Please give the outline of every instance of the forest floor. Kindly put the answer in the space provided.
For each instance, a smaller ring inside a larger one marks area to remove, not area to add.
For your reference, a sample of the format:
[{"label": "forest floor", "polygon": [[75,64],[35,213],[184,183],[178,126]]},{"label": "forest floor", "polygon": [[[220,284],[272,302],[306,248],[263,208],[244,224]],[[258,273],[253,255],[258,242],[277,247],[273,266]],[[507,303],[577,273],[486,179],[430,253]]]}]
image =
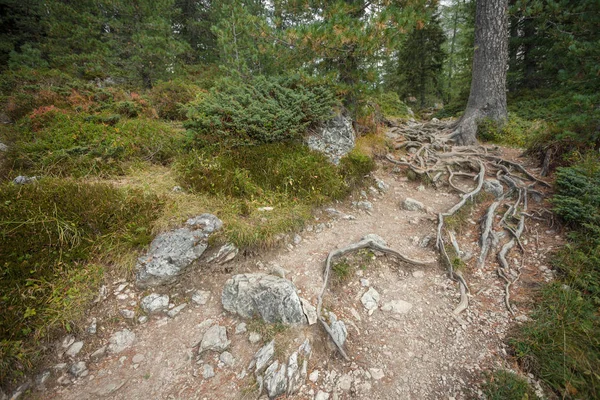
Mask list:
[{"label": "forest floor", "polygon": [[[223,269],[210,271],[191,270],[174,286],[164,289],[174,304],[188,303],[187,307],[172,319],[164,314],[153,316],[144,324],[117,317],[123,304],[139,301],[143,294],[130,282],[116,281],[108,290],[108,298],[90,310],[89,315],[98,319],[98,332],[80,339],[86,342],[78,358],[86,361],[89,373],[77,379],[66,378],[33,396],[46,399],[251,399],[259,396],[252,372],[245,372],[254,355],[268,338],[275,337],[276,357],[284,361],[308,337],[313,349],[308,364],[308,377],[297,394],[286,397],[292,399],[461,399],[482,397],[480,386],[487,372],[498,368],[517,370],[505,338],[510,329],[528,319],[536,286],[553,278],[548,255],[564,241],[550,219],[530,222],[520,240],[524,250],[520,278],[512,285],[510,301],[516,311],[512,316],[505,305],[504,282],[497,274],[497,262],[491,254],[482,269],[475,266],[479,251],[480,221],[492,199],[483,199],[470,208],[456,234],[461,248],[467,255],[463,274],[470,287],[469,308],[457,316],[453,312],[460,300],[458,284],[449,278],[446,269],[439,261],[435,242],[438,214],[446,211],[461,199],[460,194],[447,185],[436,187],[407,179],[404,170],[382,159],[374,176],[387,184],[387,190],[368,189],[342,202],[329,205],[315,212],[315,221],[281,248],[248,255],[240,255]],[[387,242],[387,246],[413,259],[432,263],[430,267],[417,267],[399,262],[378,252],[363,252],[347,258],[351,273],[346,277],[335,277],[324,298],[324,306],[347,324],[348,336],[345,348],[351,361],[343,361],[319,324],[273,330],[255,321],[247,321],[247,332],[235,333],[242,319],[224,311],[220,299],[224,282],[236,273],[269,272],[275,265],[287,270],[286,278],[293,281],[302,297],[316,304],[323,282],[324,262],[329,252],[356,242],[368,234],[377,234]],[[226,327],[233,361],[230,365],[219,361],[219,354],[207,354],[199,361],[195,352],[203,334],[213,323]],[[113,332],[126,327],[135,333],[135,340],[127,350],[92,361],[90,355],[107,342]],[[380,306],[370,315],[361,302],[361,297],[371,287],[380,294]],[[528,165],[528,160],[520,158],[518,149],[497,148],[503,158]],[[197,290],[211,292],[205,305],[196,305],[188,299]],[[424,210],[408,211],[401,206],[407,197],[424,203]],[[466,190],[474,185],[472,179],[456,179],[454,184]],[[252,330],[262,333],[263,339],[255,343],[248,341]],[[206,363],[214,367],[214,377],[203,378]],[[357,201],[370,201],[371,210],[357,209]],[[529,207],[548,207],[545,200]],[[390,310],[394,304],[402,307]]]}]

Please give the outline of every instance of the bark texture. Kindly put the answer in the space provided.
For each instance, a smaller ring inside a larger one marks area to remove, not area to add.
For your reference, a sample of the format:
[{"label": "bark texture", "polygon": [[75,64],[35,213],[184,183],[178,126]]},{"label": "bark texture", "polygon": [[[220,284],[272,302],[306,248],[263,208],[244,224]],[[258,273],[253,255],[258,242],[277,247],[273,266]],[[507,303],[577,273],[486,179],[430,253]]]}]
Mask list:
[{"label": "bark texture", "polygon": [[508,20],[507,16],[508,0],[477,0],[476,8],[475,35],[475,44],[470,95],[465,113],[458,123],[452,137],[458,145],[471,145],[476,143],[477,122],[485,117],[501,123],[506,120],[507,115],[506,94],[506,84],[508,53]]}]

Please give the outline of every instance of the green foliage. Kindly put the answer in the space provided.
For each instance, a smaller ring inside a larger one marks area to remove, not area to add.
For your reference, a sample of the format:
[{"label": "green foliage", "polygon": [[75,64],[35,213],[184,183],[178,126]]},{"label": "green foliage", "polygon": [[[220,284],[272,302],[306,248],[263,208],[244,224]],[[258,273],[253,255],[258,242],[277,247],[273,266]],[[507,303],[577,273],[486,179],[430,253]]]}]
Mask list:
[{"label": "green foliage", "polygon": [[2,263],[0,277],[0,334],[2,361],[0,373],[0,382],[4,383],[29,370],[36,356],[35,346],[41,341],[54,338],[61,328],[72,329],[81,316],[95,292],[103,270],[97,263],[98,256],[113,258],[120,254],[127,253],[150,242],[150,226],[160,205],[158,198],[135,192],[126,192],[105,184],[84,184],[62,179],[47,178],[36,183],[22,186],[5,183],[0,186],[0,259]]},{"label": "green foliage", "polygon": [[186,120],[186,104],[195,98],[200,89],[199,87],[179,79],[170,81],[161,82],[154,86],[150,93],[150,97],[154,106],[157,111],[160,118],[171,120]]},{"label": "green foliage", "polygon": [[322,154],[314,152],[299,144],[269,144],[258,146],[254,146],[223,150],[218,155],[210,151],[194,151],[180,159],[177,166],[183,184],[198,192],[205,192],[230,196],[251,198],[268,191],[282,194],[290,198],[296,198],[318,203],[330,198],[338,198],[348,192],[349,187],[338,170]]},{"label": "green foliage", "polygon": [[374,160],[357,149],[354,149],[341,159],[339,166],[341,173],[350,187],[356,187],[363,179],[367,175],[376,168],[376,164]]},{"label": "green foliage", "polygon": [[333,94],[323,86],[306,86],[297,78],[268,78],[261,75],[244,82],[239,79],[223,78],[210,92],[191,104],[188,115],[190,119],[186,124],[196,141],[205,137],[217,137],[221,140],[232,144],[255,143],[269,143],[297,139],[310,127],[330,117],[334,103]]},{"label": "green foliage", "polygon": [[483,387],[483,391],[486,399],[491,400],[530,400],[537,399],[537,397],[525,378],[519,376],[512,372],[503,370],[498,370],[489,375]]},{"label": "green foliage", "polygon": [[555,212],[576,229],[570,235],[570,243],[562,248],[554,257],[553,265],[560,273],[560,281],[544,287],[531,323],[524,325],[513,340],[513,345],[522,364],[535,373],[565,399],[598,398],[600,385],[600,331],[600,317],[597,310],[600,305],[600,164],[597,157],[590,157],[571,167],[560,169],[557,174],[557,193],[553,200]]},{"label": "green foliage", "polygon": [[343,259],[333,264],[331,269],[336,283],[342,283],[347,281],[353,276],[354,272],[354,267],[345,259]]},{"label": "green foliage", "polygon": [[381,91],[366,96],[364,103],[363,111],[358,114],[358,119],[366,115],[376,114],[378,121],[375,122],[381,123],[381,117],[394,118],[408,118],[410,115],[408,106],[403,102],[400,99],[396,92],[389,92]]},{"label": "green foliage", "polygon": [[20,128],[6,157],[5,168],[11,168],[23,173],[63,176],[76,176],[122,174],[126,165],[136,159],[162,163],[169,161],[179,150],[184,138],[182,133],[167,123],[142,118],[121,120],[110,115],[96,117],[79,114],[51,107],[39,108],[20,124]]},{"label": "green foliage", "polygon": [[488,119],[481,120],[478,124],[477,134],[479,139],[486,142],[491,142],[504,145],[518,147],[524,147],[531,142],[531,138],[539,134],[545,126],[543,123],[536,121],[529,121],[519,117],[511,112],[507,121],[500,125],[495,121]]}]

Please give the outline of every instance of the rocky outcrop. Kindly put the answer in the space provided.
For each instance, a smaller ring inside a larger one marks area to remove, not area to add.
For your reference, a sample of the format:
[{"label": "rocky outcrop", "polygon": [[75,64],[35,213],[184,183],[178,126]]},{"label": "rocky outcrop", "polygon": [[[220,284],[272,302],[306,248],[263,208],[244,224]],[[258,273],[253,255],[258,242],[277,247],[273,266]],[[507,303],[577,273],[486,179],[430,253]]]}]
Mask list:
[{"label": "rocky outcrop", "polygon": [[341,158],[352,150],[355,145],[355,134],[352,125],[351,119],[341,114],[339,114],[332,119],[324,123],[321,128],[307,138],[307,145],[312,149],[325,154],[334,164],[338,164]]},{"label": "rocky outcrop", "polygon": [[223,223],[216,216],[209,214],[204,214],[188,220],[185,227],[159,234],[153,241],[147,254],[138,259],[136,278],[137,285],[141,288],[153,287],[174,282],[178,276],[195,261],[199,259],[208,247],[207,240],[209,235],[221,229]]},{"label": "rocky outcrop", "polygon": [[235,275],[226,282],[222,294],[222,304],[226,310],[246,318],[251,318],[258,315],[267,323],[301,324],[308,323],[294,285],[291,281],[275,276],[260,273]]}]

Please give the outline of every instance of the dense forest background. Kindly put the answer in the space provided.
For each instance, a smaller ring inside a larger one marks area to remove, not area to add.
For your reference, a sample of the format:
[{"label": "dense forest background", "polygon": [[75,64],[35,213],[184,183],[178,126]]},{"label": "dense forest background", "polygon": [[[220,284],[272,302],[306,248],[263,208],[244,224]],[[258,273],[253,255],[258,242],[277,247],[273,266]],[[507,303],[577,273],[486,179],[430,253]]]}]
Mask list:
[{"label": "dense forest background", "polygon": [[[410,118],[409,106],[418,118],[461,116],[469,96],[475,25],[475,0],[128,0],[0,0],[0,142],[8,146],[0,173],[5,182],[0,190],[1,283],[0,354],[0,381],[12,385],[43,356],[39,344],[74,326],[92,295],[85,287],[94,287],[110,265],[124,261],[122,256],[102,257],[107,251],[119,255],[148,244],[153,233],[167,226],[185,210],[212,206],[230,218],[228,238],[241,247],[267,243],[278,233],[303,223],[311,206],[345,195],[373,165],[372,158],[385,148],[374,136],[386,118]],[[508,121],[503,126],[481,121],[479,139],[525,148],[550,175],[558,168],[555,210],[573,230],[573,242],[555,258],[564,280],[543,290],[536,320],[514,338],[515,354],[522,364],[565,398],[594,398],[599,388],[600,211],[600,3],[596,0],[509,0]],[[303,134],[331,117],[335,110],[350,115],[367,151],[357,150],[333,167],[298,143]],[[150,181],[157,168],[168,166],[173,183],[207,196],[182,204],[183,197],[162,198],[139,192],[128,192],[72,180],[92,177],[108,179],[136,172]],[[252,215],[250,205],[258,199],[277,205],[280,212],[267,221]],[[33,189],[24,189],[8,183],[18,175],[49,177]],[[560,287],[563,283],[574,289],[568,296]],[[264,173],[266,159],[269,168],[281,174]]]}]

